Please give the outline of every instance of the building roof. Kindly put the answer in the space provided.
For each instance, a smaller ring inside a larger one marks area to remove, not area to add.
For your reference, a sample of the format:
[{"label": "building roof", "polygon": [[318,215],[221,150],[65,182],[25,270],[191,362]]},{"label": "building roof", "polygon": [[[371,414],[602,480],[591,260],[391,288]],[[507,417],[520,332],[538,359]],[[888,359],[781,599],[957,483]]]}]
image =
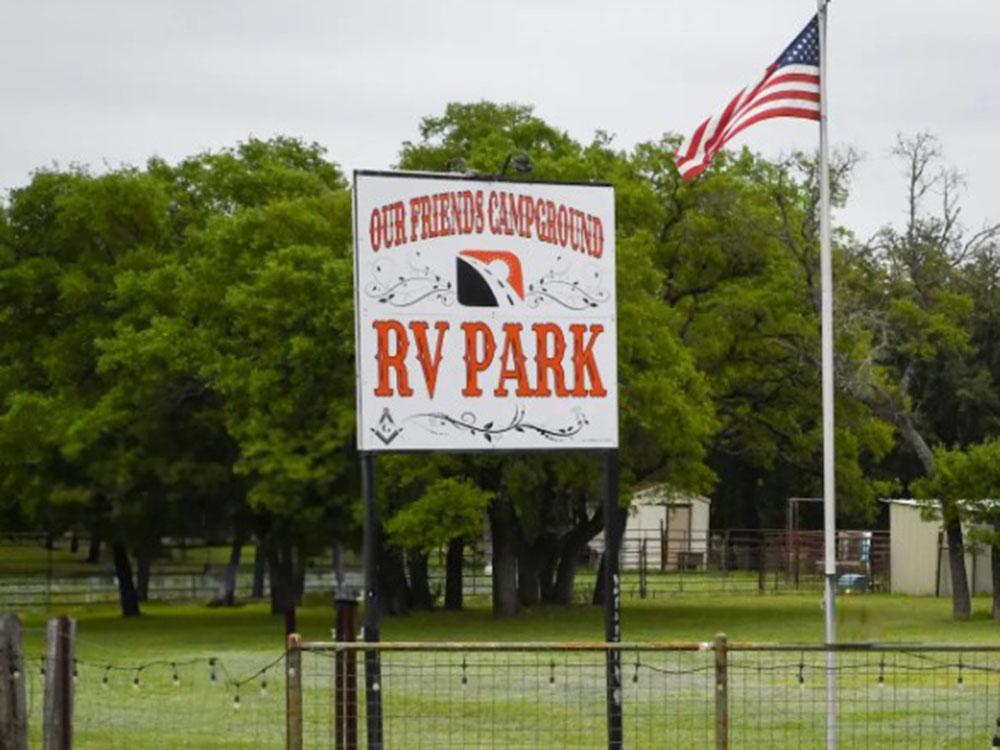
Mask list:
[{"label": "building roof", "polygon": [[665,505],[688,504],[696,501],[710,506],[711,500],[707,497],[682,491],[667,483],[646,483],[638,485],[633,489],[633,505]]}]

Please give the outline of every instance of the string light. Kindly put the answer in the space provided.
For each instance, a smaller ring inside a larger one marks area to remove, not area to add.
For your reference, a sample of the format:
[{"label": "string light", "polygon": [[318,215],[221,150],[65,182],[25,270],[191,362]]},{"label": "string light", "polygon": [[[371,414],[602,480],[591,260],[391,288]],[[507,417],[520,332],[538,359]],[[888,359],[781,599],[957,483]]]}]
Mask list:
[{"label": "string light", "polygon": [[261,697],[265,697],[268,695],[268,691],[266,675],[266,670],[261,680],[260,687],[260,693]]},{"label": "string light", "polygon": [[180,687],[180,678],[177,669],[176,664],[172,662],[171,664],[172,670],[172,682],[174,687]]},{"label": "string light", "polygon": [[239,686],[237,683],[236,687],[236,691],[234,695],[232,704],[234,710],[239,710],[241,707],[239,690]]},{"label": "string light", "polygon": [[640,659],[638,652],[636,654],[636,658],[634,672],[632,680],[634,684],[638,683],[639,679]]},{"label": "string light", "polygon": [[550,669],[549,684],[552,688],[555,684],[555,662],[554,660],[550,662]]},{"label": "string light", "polygon": [[962,672],[963,666],[961,656],[959,656],[958,665],[957,687],[960,689],[964,687],[964,681]]},{"label": "string light", "polygon": [[798,683],[800,690],[805,688],[804,666],[805,668],[804,662],[800,661],[798,669]]},{"label": "string light", "polygon": [[214,657],[209,659],[210,671],[210,681],[213,685],[217,684],[216,660]]},{"label": "string light", "polygon": [[467,670],[467,664],[466,657],[467,656],[463,655],[461,669],[462,669],[461,684],[463,689],[467,688],[468,683]]},{"label": "string light", "polygon": [[136,669],[134,677],[132,682],[132,686],[133,690],[140,690],[140,679],[139,674],[140,676],[141,667]]},{"label": "string light", "polygon": [[877,687],[880,689],[884,689],[884,676],[885,662],[883,657],[879,665],[879,673],[877,683]]},{"label": "string light", "polygon": [[109,676],[111,668],[111,665],[106,666],[104,675],[102,679],[102,689],[109,689]]}]

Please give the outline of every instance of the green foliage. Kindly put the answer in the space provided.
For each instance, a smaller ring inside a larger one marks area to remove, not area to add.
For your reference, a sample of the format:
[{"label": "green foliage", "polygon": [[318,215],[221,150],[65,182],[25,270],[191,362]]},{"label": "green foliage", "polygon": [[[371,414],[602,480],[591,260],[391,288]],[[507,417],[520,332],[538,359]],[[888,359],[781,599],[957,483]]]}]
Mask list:
[{"label": "green foliage", "polygon": [[964,448],[938,447],[935,451],[936,471],[932,478],[925,477],[913,482],[914,496],[940,501],[943,514],[955,513],[979,526],[971,532],[972,539],[989,544],[1000,546],[1000,439],[996,438]]},{"label": "green foliage", "polygon": [[387,522],[386,527],[391,543],[399,547],[428,552],[446,545],[454,538],[470,539],[482,534],[484,511],[493,498],[493,493],[483,490],[467,478],[449,477],[432,481],[420,497],[403,508]]}]

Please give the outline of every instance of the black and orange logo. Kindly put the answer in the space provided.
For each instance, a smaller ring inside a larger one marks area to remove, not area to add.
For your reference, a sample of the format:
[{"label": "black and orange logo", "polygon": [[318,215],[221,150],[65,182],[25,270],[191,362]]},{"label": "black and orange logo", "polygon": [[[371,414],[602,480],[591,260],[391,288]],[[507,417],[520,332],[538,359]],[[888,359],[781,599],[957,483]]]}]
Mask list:
[{"label": "black and orange logo", "polygon": [[471,307],[513,307],[524,301],[524,283],[520,260],[514,253],[507,251],[473,250],[462,250],[456,258],[456,279],[457,299],[461,305]]}]

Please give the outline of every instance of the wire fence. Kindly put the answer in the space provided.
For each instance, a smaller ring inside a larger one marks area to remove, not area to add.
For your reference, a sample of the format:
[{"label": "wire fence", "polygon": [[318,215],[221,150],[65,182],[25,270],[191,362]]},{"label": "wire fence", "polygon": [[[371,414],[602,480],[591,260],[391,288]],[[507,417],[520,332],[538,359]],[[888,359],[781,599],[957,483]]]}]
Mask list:
[{"label": "wire fence", "polygon": [[[302,647],[303,731],[307,747],[367,747],[369,712],[364,653],[380,654],[379,696],[385,748],[608,748],[606,655],[611,647],[622,655],[623,748],[800,748],[824,746],[826,734],[826,649],[822,646],[728,644],[722,659],[713,643],[697,644],[383,644],[306,644]],[[1000,647],[862,646],[838,647],[835,668],[839,748],[986,748],[991,746],[1000,716]],[[357,654],[357,692],[350,696],[336,676],[337,655]],[[349,704],[355,705],[356,723],[348,732]],[[342,739],[356,733],[358,743],[336,742],[338,725]]]},{"label": "wire fence", "polygon": [[[291,748],[608,748],[608,653],[621,655],[622,748],[821,748],[825,740],[827,649],[821,645],[748,644],[719,641],[702,643],[420,643],[305,643],[268,657],[248,651],[136,663],[77,658],[73,663],[73,743],[76,748],[224,749]],[[868,645],[838,645],[835,669],[839,748],[989,748],[1000,729],[1000,646]],[[31,746],[41,746],[46,659],[31,657],[25,665]],[[369,741],[380,735],[371,722],[381,714],[381,744]]]}]

